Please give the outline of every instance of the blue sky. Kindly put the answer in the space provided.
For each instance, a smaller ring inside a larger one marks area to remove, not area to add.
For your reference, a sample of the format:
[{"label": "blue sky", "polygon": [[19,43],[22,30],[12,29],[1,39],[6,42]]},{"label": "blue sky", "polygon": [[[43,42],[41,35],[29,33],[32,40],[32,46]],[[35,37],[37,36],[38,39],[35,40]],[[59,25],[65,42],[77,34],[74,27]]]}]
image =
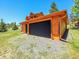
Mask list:
[{"label": "blue sky", "polygon": [[66,9],[69,15],[71,12],[71,10],[70,10],[74,3],[73,0],[0,0],[0,19],[3,18],[6,23],[16,22],[19,23],[23,21],[24,21],[26,16],[29,15],[30,12],[38,13],[39,12],[43,12],[44,14],[48,14],[49,12],[50,6],[52,2],[56,2],[58,9],[61,10]]}]

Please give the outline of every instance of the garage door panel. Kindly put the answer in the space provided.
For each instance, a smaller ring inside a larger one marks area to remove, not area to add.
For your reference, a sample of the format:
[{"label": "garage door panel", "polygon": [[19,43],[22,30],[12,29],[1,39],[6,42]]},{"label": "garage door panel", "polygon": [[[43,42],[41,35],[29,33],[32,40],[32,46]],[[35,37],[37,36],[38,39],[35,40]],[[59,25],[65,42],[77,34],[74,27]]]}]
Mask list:
[{"label": "garage door panel", "polygon": [[47,37],[49,38],[51,35],[50,36],[51,32],[51,25],[50,21],[46,21],[42,22],[30,24],[30,34],[38,36]]}]

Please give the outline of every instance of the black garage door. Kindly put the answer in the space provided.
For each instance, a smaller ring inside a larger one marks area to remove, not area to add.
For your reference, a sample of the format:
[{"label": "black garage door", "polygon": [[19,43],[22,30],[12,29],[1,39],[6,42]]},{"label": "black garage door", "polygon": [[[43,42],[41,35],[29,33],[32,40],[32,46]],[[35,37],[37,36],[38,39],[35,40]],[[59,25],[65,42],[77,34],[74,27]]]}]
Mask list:
[{"label": "black garage door", "polygon": [[51,36],[51,22],[49,21],[43,21],[45,22],[34,23],[30,24],[30,34],[33,35],[44,37],[50,38]]}]

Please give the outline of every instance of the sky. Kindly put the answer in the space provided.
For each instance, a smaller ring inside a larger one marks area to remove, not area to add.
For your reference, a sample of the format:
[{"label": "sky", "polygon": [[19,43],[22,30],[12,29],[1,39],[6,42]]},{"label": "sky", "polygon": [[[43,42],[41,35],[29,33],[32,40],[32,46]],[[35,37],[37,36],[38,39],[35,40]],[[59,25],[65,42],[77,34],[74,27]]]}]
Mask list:
[{"label": "sky", "polygon": [[57,6],[57,7],[59,10],[63,10],[66,9],[68,14],[68,16],[71,12],[70,8],[71,10],[71,8],[74,4],[73,0],[0,0],[0,19],[1,19],[5,20],[3,21],[7,23],[16,22],[17,24],[23,21],[25,21],[25,17],[29,15],[30,12],[38,13],[39,12],[43,12],[45,15],[49,13],[50,6],[52,2],[56,2]]}]

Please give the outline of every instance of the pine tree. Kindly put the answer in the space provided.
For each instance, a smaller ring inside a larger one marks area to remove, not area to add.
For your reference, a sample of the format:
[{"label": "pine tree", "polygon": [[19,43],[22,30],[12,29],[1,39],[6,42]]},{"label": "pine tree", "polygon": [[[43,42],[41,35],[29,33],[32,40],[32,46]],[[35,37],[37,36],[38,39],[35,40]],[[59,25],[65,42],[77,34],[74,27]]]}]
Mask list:
[{"label": "pine tree", "polygon": [[51,10],[50,8],[49,13],[57,12],[58,11],[57,6],[55,2],[54,1],[51,5]]},{"label": "pine tree", "polygon": [[12,30],[17,30],[18,28],[16,24],[16,22],[14,22],[12,26]]},{"label": "pine tree", "polygon": [[0,32],[5,32],[7,30],[6,25],[3,21],[3,19],[1,19],[0,26]]},{"label": "pine tree", "polygon": [[74,0],[75,5],[74,6],[73,5],[71,9],[73,14],[74,14],[75,18],[75,19],[79,21],[79,0]]}]

